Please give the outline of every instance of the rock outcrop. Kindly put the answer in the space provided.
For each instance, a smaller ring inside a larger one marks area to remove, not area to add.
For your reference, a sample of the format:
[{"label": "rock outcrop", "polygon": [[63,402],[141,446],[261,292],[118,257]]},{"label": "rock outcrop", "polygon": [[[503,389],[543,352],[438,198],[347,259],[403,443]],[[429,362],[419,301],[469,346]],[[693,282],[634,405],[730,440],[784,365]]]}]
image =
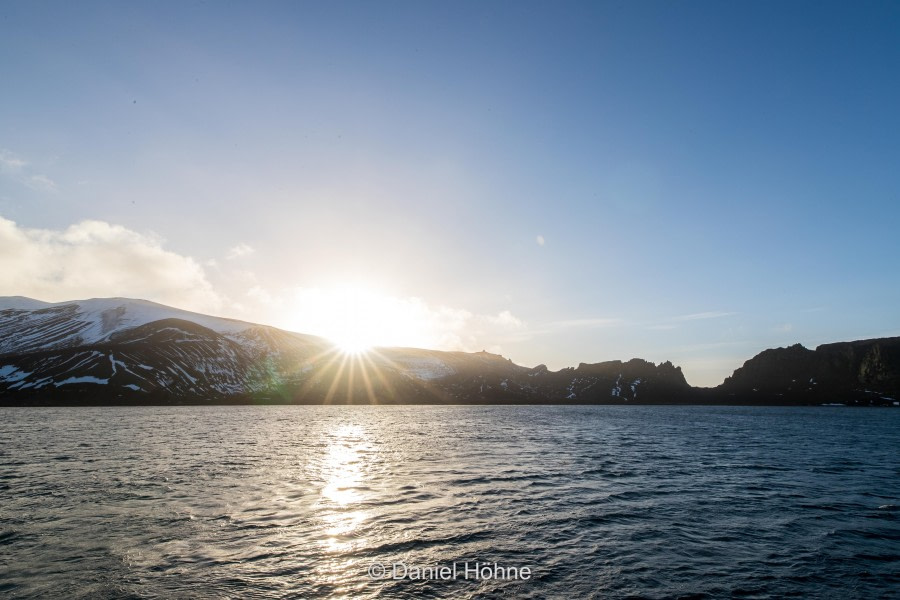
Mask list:
[{"label": "rock outcrop", "polygon": [[773,404],[849,403],[860,404],[886,404],[900,397],[900,338],[883,338],[822,345],[811,351],[799,344],[784,348],[766,350],[743,364],[717,390],[726,397],[748,402]]}]

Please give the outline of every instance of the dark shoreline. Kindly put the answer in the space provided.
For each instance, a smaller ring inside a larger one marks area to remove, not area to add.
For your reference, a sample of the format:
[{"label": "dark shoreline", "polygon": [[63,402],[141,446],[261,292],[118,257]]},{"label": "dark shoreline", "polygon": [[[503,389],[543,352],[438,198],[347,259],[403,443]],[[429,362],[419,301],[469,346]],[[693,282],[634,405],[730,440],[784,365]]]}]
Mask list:
[{"label": "dark shoreline", "polygon": [[26,407],[37,408],[72,407],[130,407],[153,406],[326,406],[341,406],[345,407],[366,406],[518,406],[526,407],[535,406],[674,406],[697,407],[731,406],[748,407],[798,407],[900,408],[895,400],[872,401],[868,403],[860,401],[806,403],[750,402],[743,401],[725,402],[627,402],[612,403],[584,402],[549,402],[545,401],[527,402],[516,401],[502,402],[368,402],[328,402],[279,401],[252,399],[218,399],[214,401],[182,399],[148,401],[139,399],[122,399],[117,401],[77,400],[64,401],[52,400],[31,400],[0,398],[0,408]]}]

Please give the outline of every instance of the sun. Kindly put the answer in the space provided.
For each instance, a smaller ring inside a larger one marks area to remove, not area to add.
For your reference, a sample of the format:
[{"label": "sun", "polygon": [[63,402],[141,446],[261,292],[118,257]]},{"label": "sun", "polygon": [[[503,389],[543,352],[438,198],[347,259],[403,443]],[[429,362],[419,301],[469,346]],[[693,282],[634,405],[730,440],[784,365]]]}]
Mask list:
[{"label": "sun", "polygon": [[307,288],[298,292],[294,309],[296,316],[291,328],[296,331],[319,335],[332,341],[340,352],[347,354],[362,354],[375,347],[405,346],[428,347],[432,345],[431,335],[434,329],[431,314],[421,300],[414,298],[400,298],[378,292],[370,288],[349,284],[328,288]]},{"label": "sun", "polygon": [[370,337],[366,332],[359,329],[351,329],[349,328],[345,331],[337,332],[327,336],[343,354],[356,355],[365,353],[378,344],[377,342],[373,342]]}]

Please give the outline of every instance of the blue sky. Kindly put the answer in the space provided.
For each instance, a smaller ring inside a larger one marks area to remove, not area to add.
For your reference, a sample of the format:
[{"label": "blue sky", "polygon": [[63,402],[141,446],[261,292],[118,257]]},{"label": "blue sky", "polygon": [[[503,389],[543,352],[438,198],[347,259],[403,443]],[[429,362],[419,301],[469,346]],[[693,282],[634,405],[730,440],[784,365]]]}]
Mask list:
[{"label": "blue sky", "polygon": [[630,2],[100,3],[8,2],[0,5],[0,47],[4,85],[0,100],[0,234],[0,292],[53,300],[112,295],[139,296],[189,308],[304,330],[316,330],[317,292],[349,286],[377,293],[399,312],[417,312],[437,347],[500,351],[522,365],[546,363],[552,368],[633,356],[681,364],[691,384],[713,385],[765,347],[900,334],[900,241],[900,4],[888,2]]}]

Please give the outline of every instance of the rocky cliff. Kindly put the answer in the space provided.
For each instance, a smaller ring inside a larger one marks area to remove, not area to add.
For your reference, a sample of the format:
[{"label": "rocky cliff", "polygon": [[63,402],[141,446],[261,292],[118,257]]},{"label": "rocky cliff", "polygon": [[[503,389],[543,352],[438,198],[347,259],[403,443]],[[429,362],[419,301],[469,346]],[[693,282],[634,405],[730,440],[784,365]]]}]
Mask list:
[{"label": "rocky cliff", "polygon": [[726,397],[754,403],[788,403],[795,404],[826,403],[883,404],[900,397],[900,338],[883,338],[822,345],[811,351],[799,344],[784,348],[766,350],[743,364],[717,390]]}]

